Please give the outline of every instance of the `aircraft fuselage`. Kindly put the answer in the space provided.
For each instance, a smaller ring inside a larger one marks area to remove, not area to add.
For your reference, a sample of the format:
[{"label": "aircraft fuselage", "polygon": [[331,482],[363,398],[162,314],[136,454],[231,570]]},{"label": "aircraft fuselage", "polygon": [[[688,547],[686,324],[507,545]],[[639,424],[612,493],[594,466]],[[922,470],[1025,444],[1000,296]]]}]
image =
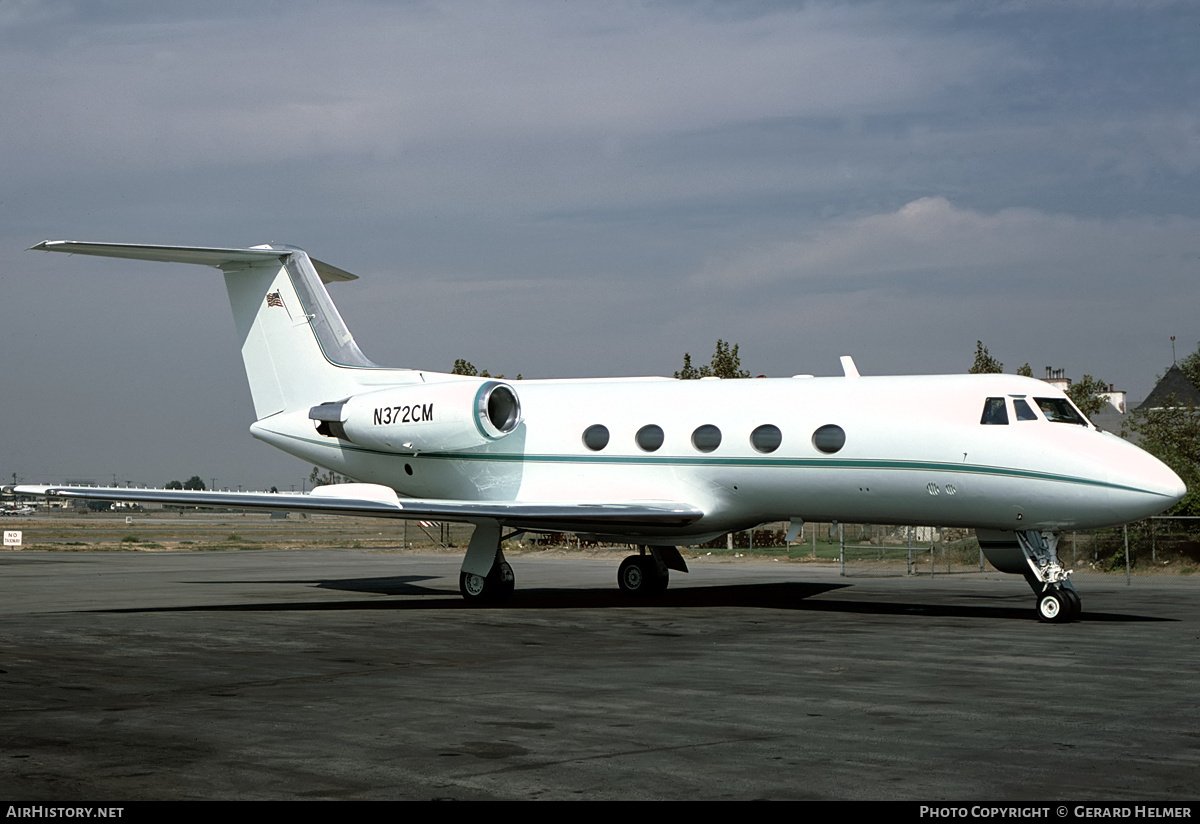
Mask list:
[{"label": "aircraft fuselage", "polygon": [[[706,513],[678,538],[721,533],[777,520],[838,521],[1056,531],[1111,526],[1159,512],[1182,493],[1177,476],[1139,448],[1089,425],[1050,421],[1034,399],[1065,397],[1042,381],[1007,375],[970,375],[678,381],[669,379],[519,381],[505,384],[519,396],[522,422],[507,435],[463,448],[424,450],[405,442],[406,433],[445,414],[434,393],[455,377],[425,373],[428,383],[404,385],[412,406],[384,416],[370,403],[348,411],[345,429],[368,434],[347,439],[322,436],[305,413],[280,414],[255,423],[253,435],[286,451],[359,480],[390,486],[405,497],[487,501],[596,502],[669,500],[688,501]],[[980,423],[987,398],[1024,399],[1035,416],[998,425]],[[654,447],[638,430],[661,427],[661,445]],[[584,439],[589,427],[604,427],[606,442]],[[816,434],[824,427],[836,427],[828,443]]]}]

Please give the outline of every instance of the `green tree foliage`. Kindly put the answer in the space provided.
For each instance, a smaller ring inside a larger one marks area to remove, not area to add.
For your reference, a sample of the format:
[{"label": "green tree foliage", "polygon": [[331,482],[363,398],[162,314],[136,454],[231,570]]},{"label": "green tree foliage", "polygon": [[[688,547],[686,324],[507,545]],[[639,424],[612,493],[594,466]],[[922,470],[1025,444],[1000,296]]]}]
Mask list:
[{"label": "green tree foliage", "polygon": [[[450,374],[469,376],[475,376],[487,378],[494,377],[497,379],[504,379],[506,375],[500,374],[493,376],[486,370],[479,371],[472,363],[461,358],[456,360]],[[522,380],[522,376],[519,372],[514,380]]]},{"label": "green tree foliage", "polygon": [[1189,491],[1171,513],[1185,515],[1200,515],[1200,410],[1188,401],[1178,405],[1152,409],[1137,409],[1130,414],[1127,425],[1138,437],[1140,446],[1167,464],[1187,485]]},{"label": "green tree foliage", "polygon": [[741,369],[738,344],[734,344],[731,349],[729,344],[718,338],[715,352],[711,361],[711,368],[714,376],[725,379],[744,378],[750,378],[750,372]]},{"label": "green tree foliage", "polygon": [[1065,392],[1075,405],[1087,416],[1093,415],[1105,408],[1108,404],[1107,399],[1100,394],[1108,391],[1109,387],[1106,382],[1085,374],[1082,380],[1073,383]]},{"label": "green tree foliage", "polygon": [[1177,364],[1180,369],[1196,388],[1200,388],[1200,344],[1198,344],[1197,351],[1186,357]]},{"label": "green tree foliage", "polygon": [[1025,364],[1017,369],[1016,374],[1020,376],[1028,377],[1033,378],[1033,372],[1031,367],[1029,363],[1025,363]]},{"label": "green tree foliage", "polygon": [[308,479],[313,486],[319,486],[345,483],[349,480],[346,476],[342,476],[330,470],[322,474],[319,467],[314,465]]},{"label": "green tree foliage", "polygon": [[178,480],[172,480],[166,484],[165,489],[170,490],[182,490],[184,487],[182,482]]},{"label": "green tree foliage", "polygon": [[471,363],[461,358],[455,360],[451,373],[455,375],[474,376],[478,376],[480,371]]},{"label": "green tree foliage", "polygon": [[716,344],[716,349],[709,365],[703,365],[698,368],[692,365],[690,353],[685,353],[683,368],[673,374],[676,379],[697,379],[707,377],[716,377],[725,379],[742,378],[750,378],[750,373],[740,367],[739,346],[735,344],[731,345],[719,338]]},{"label": "green tree foliage", "polygon": [[[1172,510],[1172,514],[1200,516],[1200,408],[1190,401],[1181,400],[1172,396],[1160,408],[1132,410],[1127,421],[1128,429],[1136,434],[1140,446],[1167,464],[1187,485],[1188,491],[1182,501]],[[1196,351],[1178,363],[1180,369],[1196,388],[1200,389],[1200,345]]]},{"label": "green tree foliage", "polygon": [[183,483],[183,489],[188,490],[205,490],[206,486],[201,478],[197,475],[193,475],[188,480]]},{"label": "green tree foliage", "polygon": [[977,345],[974,362],[968,372],[972,374],[987,373],[999,373],[1003,372],[1003,364],[989,354],[988,349],[984,347],[981,341],[977,341]]},{"label": "green tree foliage", "polygon": [[683,367],[680,371],[676,371],[673,376],[677,379],[690,380],[711,376],[711,368],[708,366],[703,366],[698,369],[692,365],[690,353],[685,353]]}]

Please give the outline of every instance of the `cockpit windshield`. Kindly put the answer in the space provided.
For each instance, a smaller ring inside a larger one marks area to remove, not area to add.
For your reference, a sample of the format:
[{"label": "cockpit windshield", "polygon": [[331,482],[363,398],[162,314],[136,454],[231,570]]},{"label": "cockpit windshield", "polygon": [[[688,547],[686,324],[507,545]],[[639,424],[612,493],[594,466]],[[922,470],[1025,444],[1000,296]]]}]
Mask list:
[{"label": "cockpit windshield", "polygon": [[1033,398],[1048,421],[1059,423],[1064,423],[1088,426],[1089,422],[1064,398]]},{"label": "cockpit windshield", "polygon": [[1023,421],[1038,420],[1037,415],[1023,398],[1016,398],[1013,402],[1016,415],[1018,421]]},{"label": "cockpit windshield", "polygon": [[980,422],[983,425],[1007,425],[1009,421],[1004,397],[992,397],[986,399]]}]

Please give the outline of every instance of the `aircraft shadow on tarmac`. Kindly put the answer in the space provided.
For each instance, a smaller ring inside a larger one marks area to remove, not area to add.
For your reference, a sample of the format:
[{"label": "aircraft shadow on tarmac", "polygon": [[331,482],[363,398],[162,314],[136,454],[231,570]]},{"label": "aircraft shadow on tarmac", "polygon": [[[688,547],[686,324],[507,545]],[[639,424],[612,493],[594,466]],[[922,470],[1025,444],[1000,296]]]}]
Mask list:
[{"label": "aircraft shadow on tarmac", "polygon": [[[507,603],[493,607],[482,607],[464,602],[456,591],[447,591],[444,577],[417,575],[344,579],[220,582],[229,585],[274,583],[312,586],[323,589],[399,597],[382,600],[291,602],[254,602],[165,607],[102,609],[95,612],[116,613],[259,611],[433,610],[524,609],[622,609],[648,607],[675,608],[747,608],[828,612],[867,615],[922,615],[932,617],[958,617],[1031,621],[1032,606],[1022,597],[1018,606],[1011,595],[963,595],[964,600],[1004,600],[1004,605],[973,603],[940,604],[902,601],[880,598],[857,600],[814,598],[827,593],[853,588],[853,584],[783,582],[692,587],[681,587],[654,597],[632,598],[613,588],[531,588],[518,590]],[[1176,619],[1153,616],[1085,611],[1079,619],[1084,622],[1145,622],[1172,621]],[[436,588],[425,585],[428,580],[441,582]]]}]

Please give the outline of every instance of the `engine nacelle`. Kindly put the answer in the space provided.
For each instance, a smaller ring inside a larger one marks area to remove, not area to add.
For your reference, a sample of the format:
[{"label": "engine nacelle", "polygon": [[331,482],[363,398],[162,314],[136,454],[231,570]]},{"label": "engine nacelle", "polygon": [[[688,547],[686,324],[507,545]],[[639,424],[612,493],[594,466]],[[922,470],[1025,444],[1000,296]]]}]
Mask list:
[{"label": "engine nacelle", "polygon": [[401,453],[448,451],[482,445],[499,439],[514,431],[521,421],[520,401],[511,386],[501,382],[464,380],[432,384],[415,384],[356,395],[345,400],[312,407],[309,414],[320,434],[370,448]]}]

